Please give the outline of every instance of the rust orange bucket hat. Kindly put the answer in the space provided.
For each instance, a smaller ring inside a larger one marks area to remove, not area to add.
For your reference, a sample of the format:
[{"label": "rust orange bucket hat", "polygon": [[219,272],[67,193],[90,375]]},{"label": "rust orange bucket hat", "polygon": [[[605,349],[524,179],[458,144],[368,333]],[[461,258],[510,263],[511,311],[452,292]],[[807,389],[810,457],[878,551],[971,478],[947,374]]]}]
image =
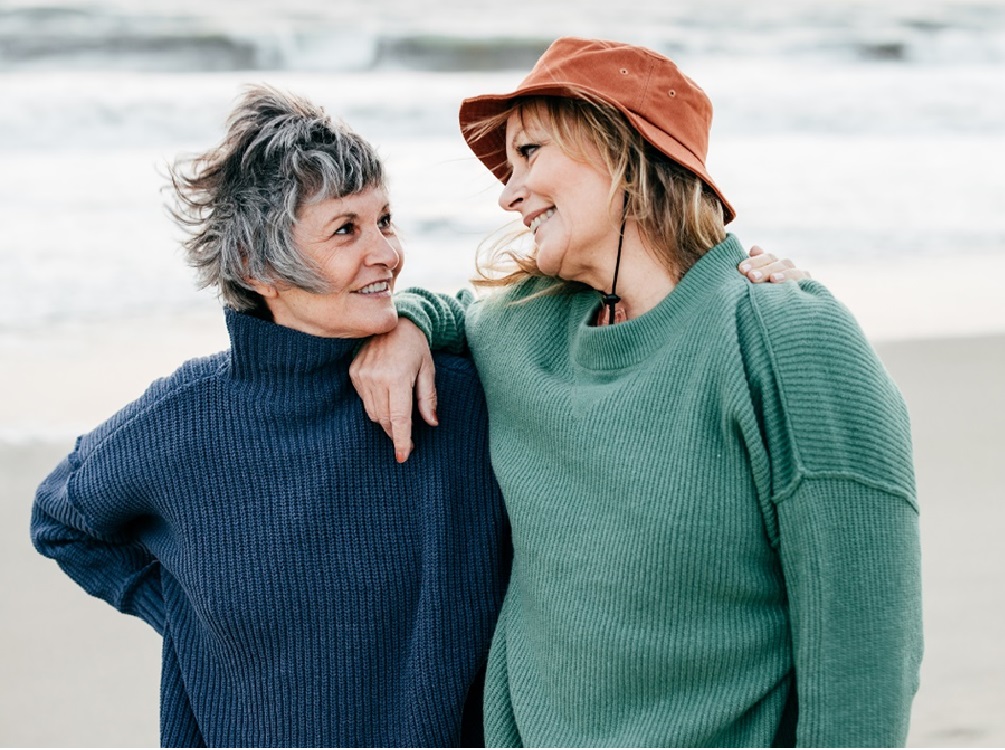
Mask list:
[{"label": "rust orange bucket hat", "polygon": [[579,98],[583,91],[616,107],[651,145],[668,157],[697,175],[722,201],[726,224],[734,218],[736,212],[708,174],[705,166],[712,115],[712,105],[706,94],[669,59],[647,48],[611,41],[565,37],[553,42],[514,92],[503,94],[490,94],[466,98],[461,105],[459,115],[461,130],[469,146],[482,163],[501,180],[506,176],[505,128],[501,127],[476,137],[469,131],[469,126],[504,112],[517,97],[537,95]]}]

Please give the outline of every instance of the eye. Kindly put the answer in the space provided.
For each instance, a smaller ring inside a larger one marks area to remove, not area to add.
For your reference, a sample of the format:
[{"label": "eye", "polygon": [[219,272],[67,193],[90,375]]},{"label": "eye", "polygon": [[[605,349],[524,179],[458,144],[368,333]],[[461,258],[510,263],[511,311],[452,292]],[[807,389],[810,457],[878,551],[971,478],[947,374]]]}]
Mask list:
[{"label": "eye", "polygon": [[541,145],[537,143],[527,143],[517,147],[516,151],[523,159],[528,160],[535,152],[541,148]]},{"label": "eye", "polygon": [[383,214],[378,221],[378,227],[386,234],[394,232],[394,228],[391,213]]},{"label": "eye", "polygon": [[355,224],[352,222],[348,222],[338,227],[333,233],[333,237],[335,235],[349,235],[353,234],[356,228]]}]

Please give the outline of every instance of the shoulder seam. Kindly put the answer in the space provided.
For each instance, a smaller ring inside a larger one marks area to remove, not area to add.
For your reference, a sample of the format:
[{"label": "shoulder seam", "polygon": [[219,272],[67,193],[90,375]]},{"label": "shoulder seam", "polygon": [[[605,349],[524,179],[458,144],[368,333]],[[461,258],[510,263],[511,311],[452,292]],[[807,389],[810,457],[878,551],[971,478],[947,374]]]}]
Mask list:
[{"label": "shoulder seam", "polygon": [[756,322],[757,328],[772,368],[784,414],[785,427],[789,434],[795,464],[793,477],[787,485],[774,491],[773,500],[777,505],[794,493],[803,480],[819,478],[849,480],[901,498],[918,511],[917,501],[914,492],[910,489],[861,474],[854,471],[832,472],[815,471],[808,469],[802,457],[801,446],[796,440],[790,416],[791,411],[788,399],[788,391],[782,370],[779,366],[767,324],[757,300],[753,285],[749,285],[746,293]]},{"label": "shoulder seam", "polygon": [[[144,405],[142,409],[132,415],[121,424],[116,427],[94,444],[88,452],[88,456],[83,458],[81,462],[86,461],[89,456],[102,448],[109,441],[135,421],[147,414],[166,400],[203,382],[218,377],[225,363],[221,362],[212,372],[188,379],[182,379],[177,385],[166,392],[158,396],[151,403]],[[170,378],[174,376],[177,372],[166,377]]]},{"label": "shoulder seam", "polygon": [[907,503],[916,513],[920,513],[916,497],[910,492],[901,487],[887,483],[880,482],[851,472],[812,472],[804,470],[801,466],[799,472],[786,488],[777,493],[774,500],[776,505],[780,505],[794,495],[804,481],[823,480],[835,480],[850,481],[894,497]]}]

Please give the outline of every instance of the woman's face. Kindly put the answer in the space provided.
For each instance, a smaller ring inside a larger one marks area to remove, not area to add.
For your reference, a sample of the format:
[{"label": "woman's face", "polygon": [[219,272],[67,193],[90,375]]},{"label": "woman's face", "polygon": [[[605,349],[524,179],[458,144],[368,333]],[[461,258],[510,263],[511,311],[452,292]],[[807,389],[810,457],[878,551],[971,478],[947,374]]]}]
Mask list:
[{"label": "woman's face", "polygon": [[329,288],[326,293],[314,293],[286,285],[256,285],[256,289],[265,299],[276,322],[287,327],[322,337],[337,338],[360,338],[389,331],[397,324],[397,314],[391,299],[394,283],[402,266],[402,250],[391,221],[388,195],[384,189],[376,188],[341,198],[331,198],[304,206],[298,213],[293,233],[294,240],[301,253],[316,265]]},{"label": "woman's face", "polygon": [[508,118],[506,129],[506,152],[511,175],[498,201],[504,209],[520,213],[524,223],[533,233],[538,267],[545,274],[586,283],[597,289],[604,289],[609,285],[616,256],[620,218],[613,205],[621,202],[610,195],[612,178],[600,160],[600,155],[592,144],[582,158],[574,158],[561,149],[554,140],[547,114],[521,116],[518,111]]}]

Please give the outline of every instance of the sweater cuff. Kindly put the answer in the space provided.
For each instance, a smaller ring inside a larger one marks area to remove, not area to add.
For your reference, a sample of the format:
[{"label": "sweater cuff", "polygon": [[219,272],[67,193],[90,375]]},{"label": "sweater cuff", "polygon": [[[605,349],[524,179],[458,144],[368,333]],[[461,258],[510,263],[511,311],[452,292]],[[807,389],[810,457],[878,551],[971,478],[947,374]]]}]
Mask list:
[{"label": "sweater cuff", "polygon": [[399,317],[409,320],[417,326],[431,345],[432,339],[432,323],[429,313],[424,307],[422,298],[413,292],[406,291],[395,294],[394,303]]},{"label": "sweater cuff", "polygon": [[454,297],[429,291],[418,287],[411,287],[395,295],[394,299],[399,316],[406,318],[414,323],[426,337],[431,349],[463,354],[467,349],[467,344],[465,327],[466,310],[473,300],[471,293],[465,290]]}]

